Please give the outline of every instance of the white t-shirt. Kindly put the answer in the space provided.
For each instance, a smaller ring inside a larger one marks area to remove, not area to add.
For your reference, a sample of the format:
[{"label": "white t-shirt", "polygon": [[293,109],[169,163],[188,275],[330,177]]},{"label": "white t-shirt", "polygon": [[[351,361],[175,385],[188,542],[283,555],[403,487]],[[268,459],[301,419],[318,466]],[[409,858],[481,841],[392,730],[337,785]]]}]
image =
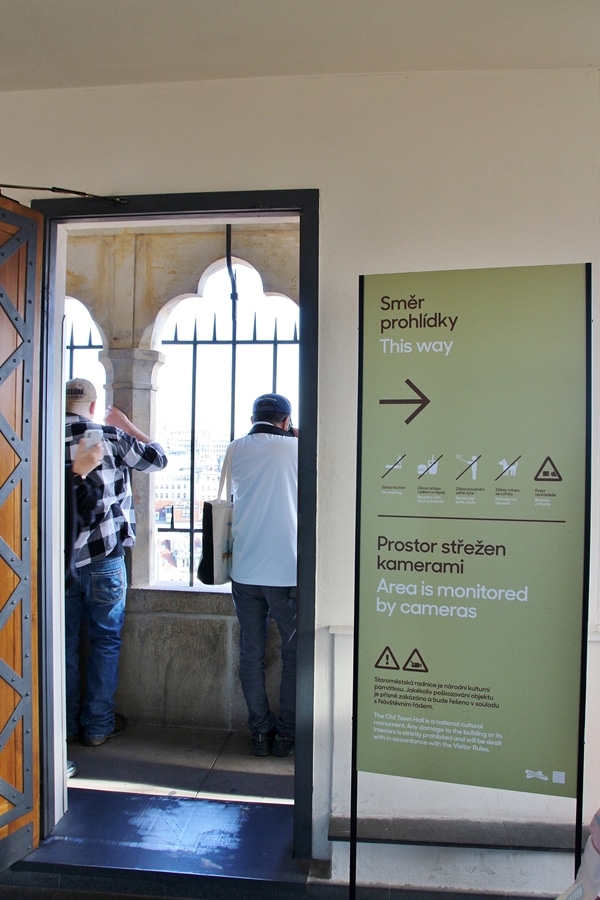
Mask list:
[{"label": "white t-shirt", "polygon": [[231,456],[231,474],[234,505],[233,526],[233,557],[231,578],[239,583],[271,586],[295,586],[297,582],[297,497],[298,443],[297,439],[283,435],[265,433],[249,434],[232,442],[226,453]]}]

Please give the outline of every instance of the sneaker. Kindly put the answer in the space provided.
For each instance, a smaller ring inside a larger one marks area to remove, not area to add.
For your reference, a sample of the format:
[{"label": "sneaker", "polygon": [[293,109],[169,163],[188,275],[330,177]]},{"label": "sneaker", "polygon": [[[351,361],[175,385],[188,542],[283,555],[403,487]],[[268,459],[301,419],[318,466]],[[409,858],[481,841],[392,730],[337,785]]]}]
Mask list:
[{"label": "sneaker", "polygon": [[126,728],[127,722],[126,718],[122,715],[116,713],[115,718],[115,723],[111,733],[103,737],[88,737],[80,736],[80,742],[85,746],[99,746],[108,740],[115,738],[122,734]]},{"label": "sneaker", "polygon": [[254,732],[252,735],[252,752],[254,756],[265,757],[270,755],[275,734],[274,730],[267,732]]},{"label": "sneaker", "polygon": [[276,734],[271,751],[273,756],[280,757],[287,757],[293,755],[295,751],[295,743],[294,739],[287,736],[286,735]]},{"label": "sneaker", "polygon": [[67,759],[66,766],[66,777],[69,778],[73,777],[76,773],[78,769],[78,764],[74,761]]}]

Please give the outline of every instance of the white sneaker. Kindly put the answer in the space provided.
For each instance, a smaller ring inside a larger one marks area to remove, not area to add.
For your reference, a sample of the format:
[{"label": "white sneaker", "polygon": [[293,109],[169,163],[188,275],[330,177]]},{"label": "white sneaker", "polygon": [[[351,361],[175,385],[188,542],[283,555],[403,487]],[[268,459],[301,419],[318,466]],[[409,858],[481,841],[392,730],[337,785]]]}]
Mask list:
[{"label": "white sneaker", "polygon": [[558,900],[596,900],[600,895],[600,854],[589,837],[587,842],[575,882],[556,899]]}]

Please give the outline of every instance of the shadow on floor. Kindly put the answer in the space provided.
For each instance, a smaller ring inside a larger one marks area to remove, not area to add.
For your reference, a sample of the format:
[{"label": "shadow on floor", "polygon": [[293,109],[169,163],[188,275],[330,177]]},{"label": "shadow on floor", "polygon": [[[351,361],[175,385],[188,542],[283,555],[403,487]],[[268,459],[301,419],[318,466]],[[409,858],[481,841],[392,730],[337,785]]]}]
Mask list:
[{"label": "shadow on floor", "polygon": [[294,791],[294,756],[282,759],[271,756],[260,758],[251,755],[250,740],[248,733],[129,725],[123,735],[98,747],[84,747],[77,743],[68,745],[68,756],[78,764],[76,776],[69,781],[69,788],[85,788],[194,797],[206,796],[267,798],[275,801],[292,802]]}]

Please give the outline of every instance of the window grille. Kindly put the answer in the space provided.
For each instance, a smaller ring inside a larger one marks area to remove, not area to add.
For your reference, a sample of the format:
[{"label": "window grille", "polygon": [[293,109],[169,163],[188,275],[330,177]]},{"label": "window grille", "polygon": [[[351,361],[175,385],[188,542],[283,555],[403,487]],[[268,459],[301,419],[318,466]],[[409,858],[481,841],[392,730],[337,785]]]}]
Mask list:
[{"label": "window grille", "polygon": [[96,404],[95,421],[99,422],[103,421],[105,405],[103,386],[105,382],[105,369],[99,361],[99,351],[103,351],[103,344],[100,332],[87,308],[79,301],[71,297],[65,297],[65,341],[63,361],[64,382],[75,377],[82,377],[91,381],[97,388],[98,398]]},{"label": "window grille", "polygon": [[[244,290],[238,298],[237,279],[244,280],[250,271],[259,282],[256,272],[244,265],[226,270],[225,265],[208,280],[203,295],[184,299],[175,309],[163,330],[161,346],[168,360],[160,371],[157,402],[171,407],[183,397],[187,410],[187,422],[180,432],[172,423],[161,438],[169,457],[169,466],[156,476],[157,492],[171,497],[156,503],[156,522],[159,539],[159,578],[176,581],[183,581],[183,563],[187,565],[186,580],[190,587],[194,585],[202,544],[202,509],[204,500],[213,499],[217,495],[220,471],[228,443],[249,430],[252,400],[259,394],[274,391],[287,394],[297,410],[299,325],[297,305],[288,298],[255,294],[251,302],[246,302]],[[163,389],[163,377],[168,367],[178,372],[167,391]],[[221,397],[218,411],[209,415],[209,398],[217,393]],[[209,296],[208,286],[211,279],[220,280],[220,292]],[[186,304],[189,316],[182,326],[177,317],[179,307]]]},{"label": "window grille", "polygon": [[[67,330],[67,340],[65,346],[65,382],[75,377],[88,377],[81,373],[89,371],[90,362],[98,362],[98,352],[103,349],[102,341],[94,336],[94,328],[90,324],[87,337],[84,341],[78,342],[75,336],[75,321],[68,316],[66,320]],[[93,353],[93,356],[79,355]]]}]

